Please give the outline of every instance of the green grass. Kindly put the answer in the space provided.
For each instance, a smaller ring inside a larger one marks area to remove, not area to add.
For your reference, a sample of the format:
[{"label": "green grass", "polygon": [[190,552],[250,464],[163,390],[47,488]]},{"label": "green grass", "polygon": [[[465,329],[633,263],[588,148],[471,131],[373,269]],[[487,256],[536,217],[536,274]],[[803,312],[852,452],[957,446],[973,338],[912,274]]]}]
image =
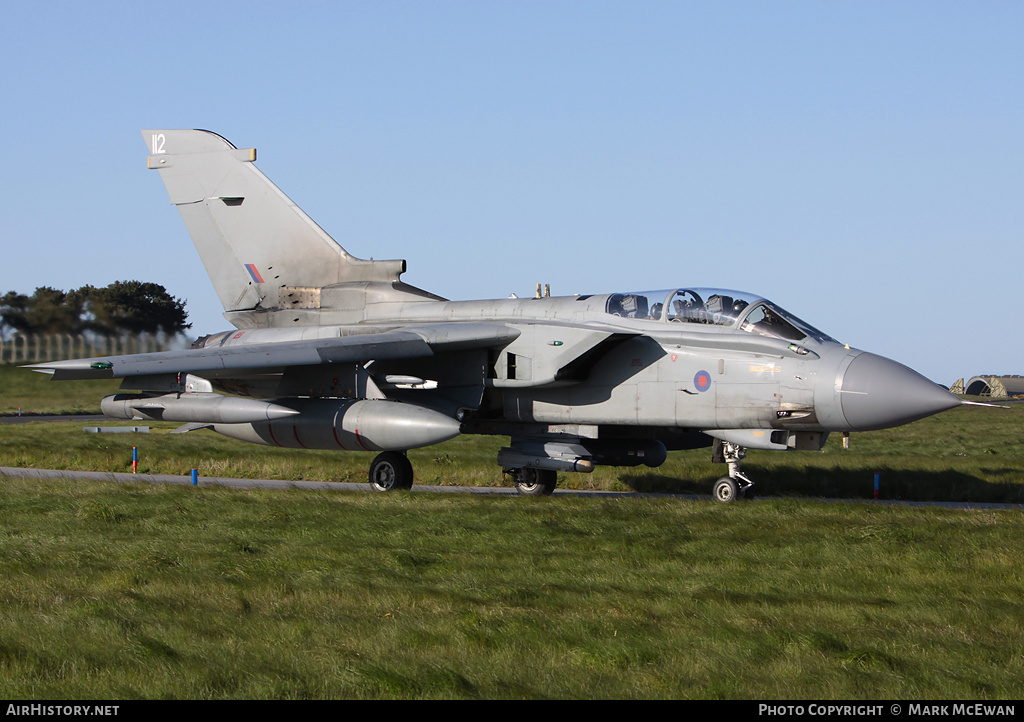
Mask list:
[{"label": "green grass", "polygon": [[479,698],[1014,699],[1024,692],[1024,584],[1018,555],[1024,520],[1020,512],[915,509],[785,500],[730,506],[671,498],[531,498],[258,490],[6,479],[0,487],[0,692],[10,698]]},{"label": "green grass", "polygon": [[117,392],[121,380],[53,382],[49,375],[10,365],[0,365],[0,415],[16,415],[20,408],[25,414],[63,414],[100,413],[100,401],[105,395]]}]

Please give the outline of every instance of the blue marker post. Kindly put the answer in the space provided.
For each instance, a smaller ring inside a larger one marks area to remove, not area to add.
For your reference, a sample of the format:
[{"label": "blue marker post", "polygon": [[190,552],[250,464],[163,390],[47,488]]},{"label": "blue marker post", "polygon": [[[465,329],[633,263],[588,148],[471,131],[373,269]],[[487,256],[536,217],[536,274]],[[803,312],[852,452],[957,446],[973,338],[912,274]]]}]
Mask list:
[{"label": "blue marker post", "polygon": [[874,497],[876,500],[879,499],[880,482],[880,473],[876,472],[874,475]]},{"label": "blue marker post", "polygon": [[137,447],[133,447],[132,454],[132,473],[137,473],[138,459],[138,451]]},{"label": "blue marker post", "polygon": [[198,482],[198,469],[191,469],[191,482],[192,486],[197,486]]}]

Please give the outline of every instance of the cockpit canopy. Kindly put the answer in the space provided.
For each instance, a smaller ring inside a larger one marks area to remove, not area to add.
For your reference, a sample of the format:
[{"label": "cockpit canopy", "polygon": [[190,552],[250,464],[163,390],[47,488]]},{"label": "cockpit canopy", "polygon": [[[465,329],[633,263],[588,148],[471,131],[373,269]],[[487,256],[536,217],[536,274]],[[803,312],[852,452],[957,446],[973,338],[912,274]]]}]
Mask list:
[{"label": "cockpit canopy", "polygon": [[770,301],[747,293],[728,290],[700,288],[682,288],[669,290],[611,294],[606,303],[606,312],[614,316],[672,323],[698,324],[736,328],[743,331],[796,342],[809,338],[819,342],[835,340]]}]

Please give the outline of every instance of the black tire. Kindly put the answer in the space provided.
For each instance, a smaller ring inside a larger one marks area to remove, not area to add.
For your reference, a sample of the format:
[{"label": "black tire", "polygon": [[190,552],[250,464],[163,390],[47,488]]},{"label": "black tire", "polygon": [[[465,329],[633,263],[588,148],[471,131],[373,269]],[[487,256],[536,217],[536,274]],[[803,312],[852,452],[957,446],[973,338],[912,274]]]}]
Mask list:
[{"label": "black tire", "polygon": [[551,495],[557,486],[557,472],[553,470],[525,468],[516,470],[512,473],[517,492],[522,495],[533,495],[540,496]]},{"label": "black tire", "polygon": [[713,494],[715,500],[724,503],[730,503],[736,500],[739,495],[739,490],[738,485],[735,480],[727,476],[719,479],[714,485]]},{"label": "black tire", "polygon": [[371,486],[374,490],[382,492],[397,490],[410,489],[413,483],[413,472],[412,465],[404,454],[394,451],[387,451],[378,455],[370,465],[368,478]]}]

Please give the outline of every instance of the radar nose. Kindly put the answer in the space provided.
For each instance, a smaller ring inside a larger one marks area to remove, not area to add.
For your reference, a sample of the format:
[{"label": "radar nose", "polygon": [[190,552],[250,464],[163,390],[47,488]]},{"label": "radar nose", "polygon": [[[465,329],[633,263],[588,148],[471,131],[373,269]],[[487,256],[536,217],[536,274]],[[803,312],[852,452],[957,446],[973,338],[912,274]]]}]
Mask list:
[{"label": "radar nose", "polygon": [[911,422],[961,405],[960,399],[915,371],[892,360],[870,353],[862,353],[853,359],[842,377],[840,393],[842,411],[851,430],[868,430],[888,428]]}]

